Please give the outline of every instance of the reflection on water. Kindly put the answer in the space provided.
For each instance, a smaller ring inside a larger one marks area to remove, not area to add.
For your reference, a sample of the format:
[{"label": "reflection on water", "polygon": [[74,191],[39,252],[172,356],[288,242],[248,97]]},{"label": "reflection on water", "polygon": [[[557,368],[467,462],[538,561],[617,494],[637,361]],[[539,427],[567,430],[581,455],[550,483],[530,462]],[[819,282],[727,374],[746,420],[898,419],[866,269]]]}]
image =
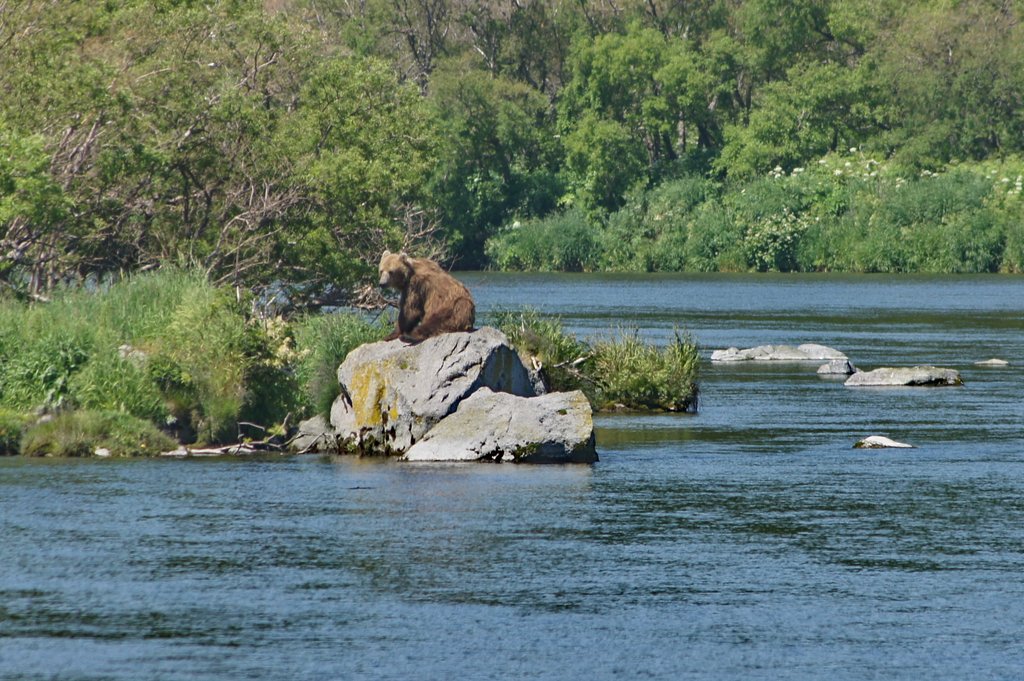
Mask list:
[{"label": "reflection on water", "polygon": [[[282,679],[618,678],[695,679],[1011,679],[1024,670],[1024,332],[1024,280],[1010,278],[650,277],[515,277],[484,274],[467,277],[482,313],[536,300],[581,332],[600,332],[612,322],[634,324],[654,340],[667,339],[677,323],[693,333],[703,348],[817,341],[844,350],[859,367],[933,362],[961,370],[967,385],[944,389],[852,390],[816,375],[814,365],[705,366],[698,414],[598,416],[599,463],[594,466],[406,465],[386,461],[297,457],[279,460],[0,462],[0,679]],[[852,450],[855,439],[880,433],[918,445],[914,450]],[[975,367],[972,362],[996,355],[1012,363],[1005,369]]]}]

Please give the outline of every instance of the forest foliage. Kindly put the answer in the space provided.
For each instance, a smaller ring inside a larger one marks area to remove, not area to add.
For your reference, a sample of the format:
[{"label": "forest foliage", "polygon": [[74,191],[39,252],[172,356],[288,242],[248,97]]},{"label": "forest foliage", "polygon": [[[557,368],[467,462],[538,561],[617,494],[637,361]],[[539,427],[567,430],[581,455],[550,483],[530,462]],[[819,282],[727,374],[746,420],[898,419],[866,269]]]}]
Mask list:
[{"label": "forest foliage", "polygon": [[54,288],[173,265],[301,311],[346,302],[385,248],[407,248],[461,267],[670,270],[1021,271],[1024,267],[1020,181],[1024,168],[1024,4],[1017,0],[418,0],[112,0],[95,4],[54,0],[0,0],[0,288],[24,299],[46,299]]}]

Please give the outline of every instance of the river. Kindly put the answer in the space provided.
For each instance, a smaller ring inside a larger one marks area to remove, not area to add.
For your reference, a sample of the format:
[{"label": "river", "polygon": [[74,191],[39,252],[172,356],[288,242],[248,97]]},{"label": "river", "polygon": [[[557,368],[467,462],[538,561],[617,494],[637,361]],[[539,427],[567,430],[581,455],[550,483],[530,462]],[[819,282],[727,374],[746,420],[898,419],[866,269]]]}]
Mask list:
[{"label": "river", "polygon": [[[592,466],[429,465],[306,456],[256,460],[0,461],[0,679],[704,679],[1016,679],[1024,676],[1024,277],[506,275],[476,272],[462,276],[476,297],[480,319],[497,309],[527,305],[561,316],[568,329],[586,336],[621,326],[663,343],[677,328],[696,337],[706,358],[714,348],[814,341],[841,349],[861,368],[929,363],[961,370],[966,385],[957,388],[853,389],[815,374],[816,365],[703,365],[698,414],[597,416],[599,463]],[[854,450],[854,441],[876,433],[916,445],[916,449]],[[974,365],[993,356],[1011,362],[1002,369]]]}]

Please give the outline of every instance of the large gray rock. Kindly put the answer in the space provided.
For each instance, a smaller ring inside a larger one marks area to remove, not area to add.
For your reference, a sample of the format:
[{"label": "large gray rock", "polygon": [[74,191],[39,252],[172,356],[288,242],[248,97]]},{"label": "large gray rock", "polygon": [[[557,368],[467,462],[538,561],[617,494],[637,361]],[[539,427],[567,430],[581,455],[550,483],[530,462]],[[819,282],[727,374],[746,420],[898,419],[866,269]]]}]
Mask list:
[{"label": "large gray rock", "polygon": [[888,367],[855,373],[847,379],[844,385],[853,387],[894,386],[956,386],[964,384],[957,370],[927,366],[915,366],[913,367]]},{"label": "large gray rock", "polygon": [[789,362],[839,360],[847,359],[846,355],[839,351],[829,347],[817,344],[802,344],[796,347],[789,345],[764,345],[742,350],[734,347],[724,350],[717,350],[712,353],[711,360],[715,362],[763,361],[780,361]]},{"label": "large gray rock", "polygon": [[597,461],[591,406],[583,392],[552,393],[534,398],[519,397],[482,388],[460,403],[455,413],[442,420],[406,452],[405,459],[411,461],[514,461],[520,463],[591,463]]},{"label": "large gray rock", "polygon": [[398,340],[363,345],[350,353],[337,371],[342,393],[333,405],[330,420],[335,431],[351,450],[362,453],[383,454],[403,454],[441,420],[454,412],[462,400],[483,388],[524,397],[535,396],[536,388],[528,372],[504,335],[496,329],[485,327],[473,332],[446,333],[410,346]]}]

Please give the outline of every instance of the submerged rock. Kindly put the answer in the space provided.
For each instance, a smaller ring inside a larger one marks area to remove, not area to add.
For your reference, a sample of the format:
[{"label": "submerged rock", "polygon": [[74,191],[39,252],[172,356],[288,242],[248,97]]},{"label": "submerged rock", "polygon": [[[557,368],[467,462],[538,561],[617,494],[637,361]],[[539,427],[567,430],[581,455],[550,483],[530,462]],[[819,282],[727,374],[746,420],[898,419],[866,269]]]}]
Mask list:
[{"label": "submerged rock", "polygon": [[824,376],[848,376],[857,372],[856,367],[847,359],[836,359],[824,364],[818,368],[817,373]]},{"label": "submerged rock", "polygon": [[912,445],[895,441],[883,436],[870,436],[859,441],[853,445],[853,448],[916,448]]},{"label": "submerged rock", "polygon": [[927,366],[877,368],[871,371],[854,373],[843,385],[854,387],[892,386],[958,386],[964,383],[957,370]]},{"label": "submerged rock", "polygon": [[796,347],[789,345],[764,345],[742,350],[734,347],[724,350],[717,350],[712,353],[711,360],[715,362],[761,361],[801,362],[806,361],[841,360],[847,359],[846,355],[839,351],[823,345],[815,344],[802,344]]},{"label": "submerged rock", "polygon": [[974,363],[977,366],[1004,367],[1009,365],[1008,361],[996,358],[986,360],[982,361],[978,361]]},{"label": "submerged rock", "polygon": [[513,461],[521,463],[592,463],[597,461],[591,407],[583,392],[554,393],[534,398],[519,397],[482,388],[460,403],[455,413],[442,420],[407,451],[404,458],[410,461]]}]

